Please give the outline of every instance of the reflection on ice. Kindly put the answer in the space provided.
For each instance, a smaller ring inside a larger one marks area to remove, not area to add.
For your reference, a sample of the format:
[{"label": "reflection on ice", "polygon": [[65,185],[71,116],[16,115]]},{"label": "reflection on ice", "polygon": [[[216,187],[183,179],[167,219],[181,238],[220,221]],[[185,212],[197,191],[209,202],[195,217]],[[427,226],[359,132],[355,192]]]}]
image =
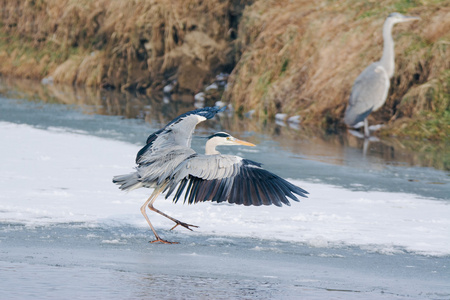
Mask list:
[{"label": "reflection on ice", "polygon": [[[357,162],[361,164],[382,165],[400,165],[430,167],[442,170],[450,170],[449,161],[449,153],[444,142],[439,144],[419,141],[384,138],[379,141],[371,140],[370,145],[364,144],[364,140],[345,132],[338,134],[326,134],[320,130],[295,125],[299,123],[300,117],[288,120],[288,127],[284,121],[285,115],[276,122],[269,122],[261,123],[257,120],[251,120],[251,112],[244,119],[234,118],[228,114],[222,114],[217,123],[213,121],[199,125],[198,134],[207,129],[211,132],[222,130],[228,132],[234,136],[241,137],[252,134],[250,141],[255,143],[273,141],[289,152],[308,159],[341,165]],[[141,143],[151,131],[157,129],[182,113],[200,106],[194,95],[182,95],[172,94],[170,102],[163,94],[156,94],[149,96],[140,94],[120,93],[113,91],[94,90],[87,88],[75,88],[71,86],[48,85],[44,86],[31,81],[21,80],[0,81],[0,94],[15,99],[26,99],[48,103],[59,103],[78,108],[85,114],[91,114],[115,116],[122,116],[126,118],[142,120],[152,125],[141,137],[135,137],[143,127],[125,130],[117,127],[117,123],[103,130],[110,130],[109,135],[137,143]],[[62,120],[58,122],[62,126],[67,126],[72,123],[70,119],[83,116],[72,114],[68,120]],[[201,100],[201,106],[226,105],[218,103],[208,103]],[[37,107],[28,109],[37,110],[44,107],[40,103]],[[88,132],[93,133],[95,128],[91,127]],[[59,118],[54,112],[51,117]],[[48,106],[45,110],[52,110]],[[101,133],[104,137],[108,133]]]}]

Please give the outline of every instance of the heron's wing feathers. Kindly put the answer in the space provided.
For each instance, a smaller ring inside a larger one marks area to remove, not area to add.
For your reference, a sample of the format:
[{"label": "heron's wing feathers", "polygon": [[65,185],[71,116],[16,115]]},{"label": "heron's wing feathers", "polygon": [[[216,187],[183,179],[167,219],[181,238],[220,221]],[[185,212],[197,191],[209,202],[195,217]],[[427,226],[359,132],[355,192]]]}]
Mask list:
[{"label": "heron's wing feathers", "polygon": [[261,168],[261,164],[235,156],[227,155],[197,155],[193,156],[180,165],[175,171],[171,182],[167,188],[166,199],[178,187],[174,197],[174,202],[178,201],[184,192],[185,195],[184,200],[191,204],[210,200],[214,202],[220,202],[227,201],[230,203],[259,206],[263,204],[281,206],[282,204],[289,205],[288,197],[295,201],[299,201],[295,194],[305,197],[308,192],[292,184],[280,177],[268,171]]},{"label": "heron's wing feathers", "polygon": [[140,179],[143,184],[148,185],[155,183],[160,186],[163,182],[172,177],[177,167],[192,156],[196,155],[196,153],[193,149],[179,146],[174,146],[174,147],[156,152],[150,152],[141,158],[140,164],[136,169]]},{"label": "heron's wing feathers", "polygon": [[363,121],[371,112],[376,110],[384,104],[388,93],[390,82],[388,75],[384,68],[377,62],[368,66],[357,78],[352,88],[351,94],[349,99],[349,103],[346,110],[344,119],[345,123],[351,126]]},{"label": "heron's wing feathers", "polygon": [[141,158],[135,172],[128,174],[116,176],[113,178],[113,182],[119,185],[121,190],[131,190],[142,187],[152,187],[159,186],[172,177],[176,168],[183,162],[196,154],[196,153],[193,149],[179,146],[175,146],[168,149],[155,152],[148,152]]},{"label": "heron's wing feathers", "polygon": [[217,113],[223,111],[226,107],[218,108],[220,107],[207,107],[191,111],[190,111],[179,116],[170,122],[163,128],[150,135],[147,139],[147,144],[137,153],[136,162],[138,165],[145,157],[149,153],[176,146],[180,146],[189,148],[191,143],[192,134],[197,124],[205,120],[213,118]]}]

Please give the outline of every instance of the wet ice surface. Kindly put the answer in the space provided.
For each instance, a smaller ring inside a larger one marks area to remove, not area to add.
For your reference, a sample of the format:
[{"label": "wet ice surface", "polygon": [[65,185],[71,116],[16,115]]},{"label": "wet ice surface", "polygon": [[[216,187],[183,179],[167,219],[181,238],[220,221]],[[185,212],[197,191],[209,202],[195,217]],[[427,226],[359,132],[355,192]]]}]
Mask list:
[{"label": "wet ice surface", "polygon": [[[200,299],[296,299],[300,298],[315,299],[395,299],[416,298],[445,299],[449,297],[448,283],[450,279],[448,259],[407,254],[384,255],[351,247],[328,248],[310,247],[300,244],[257,239],[204,236],[183,236],[182,232],[161,231],[168,237],[179,240],[181,244],[169,246],[145,243],[149,236],[148,230],[131,227],[111,227],[107,229],[83,224],[58,224],[34,228],[16,224],[1,224],[2,238],[0,256],[0,277],[3,297],[8,299],[39,298],[56,299],[61,297],[82,298],[117,298]],[[20,281],[21,289],[16,287]]]},{"label": "wet ice surface", "polygon": [[[102,116],[87,115],[56,105],[44,105],[44,109],[36,109],[35,104],[0,98],[0,189],[0,288],[7,299],[76,297],[83,298],[162,298],[269,299],[322,298],[349,299],[355,298],[390,299],[419,298],[450,299],[450,234],[448,174],[430,168],[384,167],[377,170],[367,167],[357,168],[353,157],[346,166],[338,166],[301,159],[279,149],[272,142],[263,142],[259,152],[250,152],[246,148],[222,149],[226,153],[235,153],[264,163],[266,167],[311,192],[310,198],[289,207],[247,207],[206,203],[188,206],[159,198],[155,206],[174,217],[199,226],[194,233],[181,228],[168,232],[172,222],[159,216],[150,215],[152,222],[164,238],[181,243],[173,246],[148,244],[153,237],[139,209],[151,191],[142,189],[127,193],[120,192],[111,182],[111,176],[131,172],[135,155],[151,129],[142,122]],[[443,183],[438,185],[416,184],[407,180],[410,176]],[[193,146],[200,150],[204,140],[196,139]]]}]

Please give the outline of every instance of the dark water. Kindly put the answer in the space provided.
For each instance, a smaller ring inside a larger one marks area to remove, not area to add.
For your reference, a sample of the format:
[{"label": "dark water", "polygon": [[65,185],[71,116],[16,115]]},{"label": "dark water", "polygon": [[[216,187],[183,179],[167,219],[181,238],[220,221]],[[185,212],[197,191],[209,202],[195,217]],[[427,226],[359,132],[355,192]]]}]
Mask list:
[{"label": "dark water", "polygon": [[[264,163],[265,167],[288,178],[316,181],[340,186],[354,190],[400,192],[412,193],[444,200],[450,200],[450,145],[446,142],[435,144],[428,142],[413,142],[406,140],[383,139],[378,142],[365,142],[346,132],[338,134],[326,134],[318,129],[306,128],[294,128],[274,122],[260,122],[246,118],[239,118],[226,113],[213,120],[201,123],[196,130],[193,145],[194,150],[201,151],[205,143],[205,137],[217,131],[225,131],[259,145],[255,151],[239,153],[247,158]],[[180,114],[195,108],[192,95],[152,96],[124,94],[113,91],[100,91],[63,86],[43,85],[28,81],[0,82],[0,94],[7,98],[0,101],[0,121],[29,124],[40,128],[59,127],[88,134],[142,145],[148,135],[161,127]],[[233,149],[224,147],[221,152],[232,153]],[[207,105],[214,105],[214,101],[210,101]]]}]

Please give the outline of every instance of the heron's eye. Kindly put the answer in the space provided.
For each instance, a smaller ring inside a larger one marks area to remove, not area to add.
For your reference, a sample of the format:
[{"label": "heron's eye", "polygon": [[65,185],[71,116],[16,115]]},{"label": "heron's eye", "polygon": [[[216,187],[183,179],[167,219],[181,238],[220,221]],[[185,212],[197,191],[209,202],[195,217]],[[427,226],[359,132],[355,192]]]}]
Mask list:
[{"label": "heron's eye", "polygon": [[231,138],[229,137],[225,138],[228,140],[231,140]]}]

